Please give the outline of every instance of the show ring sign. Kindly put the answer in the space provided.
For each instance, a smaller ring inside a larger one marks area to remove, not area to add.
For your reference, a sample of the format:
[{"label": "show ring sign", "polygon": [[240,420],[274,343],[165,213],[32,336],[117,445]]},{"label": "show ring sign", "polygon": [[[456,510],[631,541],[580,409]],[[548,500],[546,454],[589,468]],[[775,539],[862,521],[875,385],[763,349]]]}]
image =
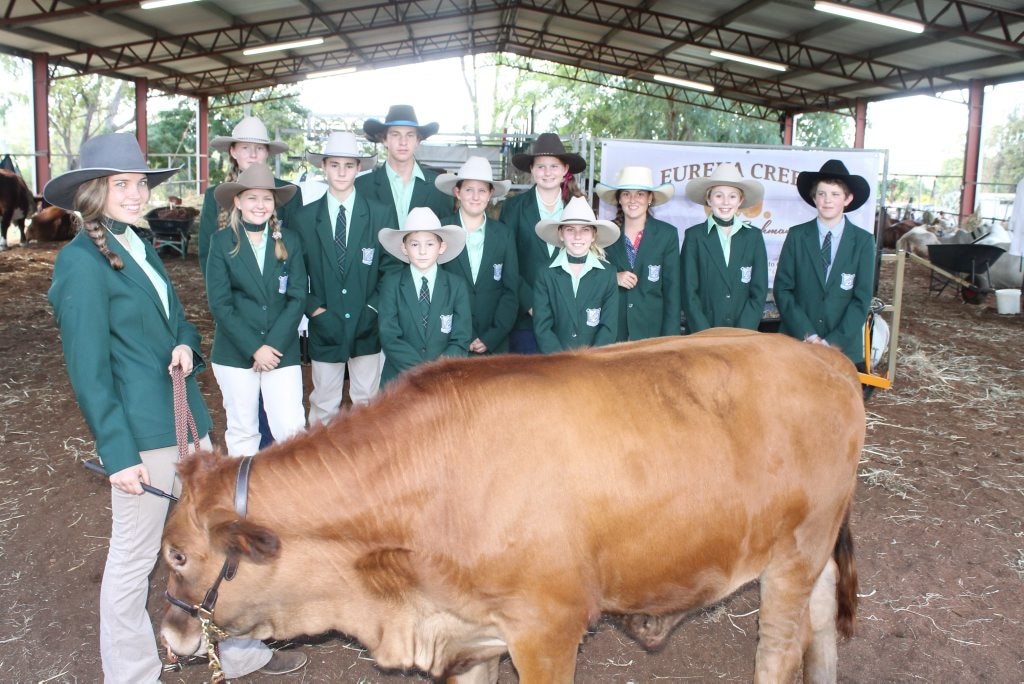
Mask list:
[{"label": "show ring sign", "polygon": [[[671,201],[652,209],[656,217],[677,227],[682,242],[684,230],[705,221],[711,209],[686,200],[684,190],[688,181],[709,176],[720,163],[736,163],[742,176],[763,183],[764,201],[740,212],[742,219],[763,231],[769,263],[769,284],[773,283],[779,255],[789,227],[815,219],[816,210],[799,196],[795,182],[801,171],[817,172],[828,159],[840,159],[852,174],[863,176],[871,188],[871,197],[861,208],[847,215],[849,221],[873,234],[875,230],[875,215],[878,189],[885,170],[886,152],[882,150],[838,149],[803,149],[767,146],[741,147],[684,143],[602,140],[601,182],[612,184],[623,166],[647,166],[653,169],[655,183],[672,183],[676,189]],[[614,218],[617,209],[602,201],[599,212],[602,218]]]}]

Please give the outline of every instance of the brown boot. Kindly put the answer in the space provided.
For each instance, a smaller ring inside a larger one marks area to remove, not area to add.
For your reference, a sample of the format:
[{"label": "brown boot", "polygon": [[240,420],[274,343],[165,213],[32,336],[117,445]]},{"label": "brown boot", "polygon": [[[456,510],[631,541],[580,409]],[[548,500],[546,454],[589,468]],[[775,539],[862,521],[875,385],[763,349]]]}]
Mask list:
[{"label": "brown boot", "polygon": [[263,674],[274,675],[280,675],[290,673],[298,670],[304,667],[308,661],[308,657],[303,651],[297,650],[279,650],[274,652],[270,660],[258,671]]}]

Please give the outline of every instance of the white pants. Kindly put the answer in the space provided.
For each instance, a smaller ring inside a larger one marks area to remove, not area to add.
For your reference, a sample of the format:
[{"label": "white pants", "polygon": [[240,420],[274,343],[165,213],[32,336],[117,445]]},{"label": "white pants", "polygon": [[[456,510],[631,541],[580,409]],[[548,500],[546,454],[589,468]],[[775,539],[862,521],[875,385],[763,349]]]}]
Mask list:
[{"label": "white pants", "polygon": [[[327,422],[337,413],[343,399],[344,377],[346,363],[331,363],[312,360],[312,375],[313,389],[310,395],[310,425]],[[347,361],[349,376],[349,395],[354,405],[365,405],[375,396],[379,389],[384,357],[383,352],[351,358]]]},{"label": "white pants", "polygon": [[302,401],[303,397],[301,368],[298,364],[264,372],[257,372],[249,368],[237,368],[213,363],[213,370],[222,394],[227,423],[225,437],[226,447],[230,456],[246,456],[255,454],[259,449],[260,438],[258,405],[261,393],[271,433],[277,441],[283,441],[305,429],[305,413]]},{"label": "white pants", "polygon": [[[161,675],[162,667],[152,624],[146,609],[150,577],[160,552],[161,538],[169,503],[167,499],[151,494],[131,495],[111,486],[112,531],[100,592],[100,650],[105,682],[132,684],[157,681]],[[222,666],[228,677],[239,677],[263,667],[271,658],[272,652],[261,640],[233,639],[221,643]],[[177,461],[177,446],[140,452],[140,456],[148,471],[152,486],[176,495],[180,494],[180,484],[174,468]],[[201,440],[202,448],[211,449],[208,435]]]}]

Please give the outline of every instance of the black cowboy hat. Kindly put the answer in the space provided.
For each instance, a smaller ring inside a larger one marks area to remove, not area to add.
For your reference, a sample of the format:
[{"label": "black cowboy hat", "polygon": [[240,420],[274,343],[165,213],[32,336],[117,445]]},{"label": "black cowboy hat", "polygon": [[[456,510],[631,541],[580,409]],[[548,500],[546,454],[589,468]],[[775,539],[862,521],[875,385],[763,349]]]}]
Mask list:
[{"label": "black cowboy hat", "polygon": [[797,178],[797,188],[800,195],[809,205],[815,206],[813,195],[817,183],[822,180],[840,180],[848,187],[853,196],[851,203],[846,207],[845,212],[852,212],[864,205],[870,195],[870,185],[862,176],[850,174],[841,160],[831,159],[824,163],[818,172],[800,172]]},{"label": "black cowboy hat", "polygon": [[409,105],[392,105],[389,109],[384,121],[382,122],[376,119],[369,119],[364,122],[363,129],[366,136],[369,141],[378,143],[382,142],[387,133],[388,128],[392,126],[409,126],[417,129],[420,139],[425,139],[437,133],[440,125],[436,122],[420,125],[413,107]]},{"label": "black cowboy hat", "polygon": [[517,169],[526,172],[530,171],[534,158],[538,156],[551,156],[556,157],[569,166],[571,174],[578,174],[586,169],[586,161],[579,154],[568,152],[557,134],[553,133],[544,133],[539,136],[533,144],[529,153],[522,153],[513,155],[512,162]]}]

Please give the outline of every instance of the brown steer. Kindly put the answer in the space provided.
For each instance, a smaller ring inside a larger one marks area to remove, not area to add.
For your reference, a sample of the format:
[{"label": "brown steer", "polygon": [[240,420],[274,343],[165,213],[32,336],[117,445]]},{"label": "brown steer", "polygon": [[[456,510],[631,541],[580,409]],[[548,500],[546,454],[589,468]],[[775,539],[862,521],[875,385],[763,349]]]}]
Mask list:
[{"label": "brown steer", "polygon": [[[181,464],[184,494],[167,524],[162,552],[170,567],[169,594],[190,604],[199,603],[230,553],[241,557],[235,578],[221,583],[213,619],[231,635],[283,638],[338,630],[358,638],[385,668],[414,668],[459,682],[494,682],[499,654],[509,651],[522,683],[573,682],[578,643],[601,613],[651,617],[627,620],[645,643],[659,642],[681,612],[720,600],[752,580],[760,579],[761,606],[755,682],[790,681],[803,663],[805,679],[835,680],[836,624],[848,634],[855,610],[856,580],[846,520],[866,428],[860,385],[853,366],[836,350],[779,336],[721,328],[689,337],[664,338],[551,356],[501,356],[485,360],[446,360],[409,372],[371,405],[262,452],[252,461],[247,517],[241,520],[232,507],[238,461],[204,453]],[[200,643],[200,625],[173,606],[164,617],[163,636],[177,653],[193,653]]]}]

